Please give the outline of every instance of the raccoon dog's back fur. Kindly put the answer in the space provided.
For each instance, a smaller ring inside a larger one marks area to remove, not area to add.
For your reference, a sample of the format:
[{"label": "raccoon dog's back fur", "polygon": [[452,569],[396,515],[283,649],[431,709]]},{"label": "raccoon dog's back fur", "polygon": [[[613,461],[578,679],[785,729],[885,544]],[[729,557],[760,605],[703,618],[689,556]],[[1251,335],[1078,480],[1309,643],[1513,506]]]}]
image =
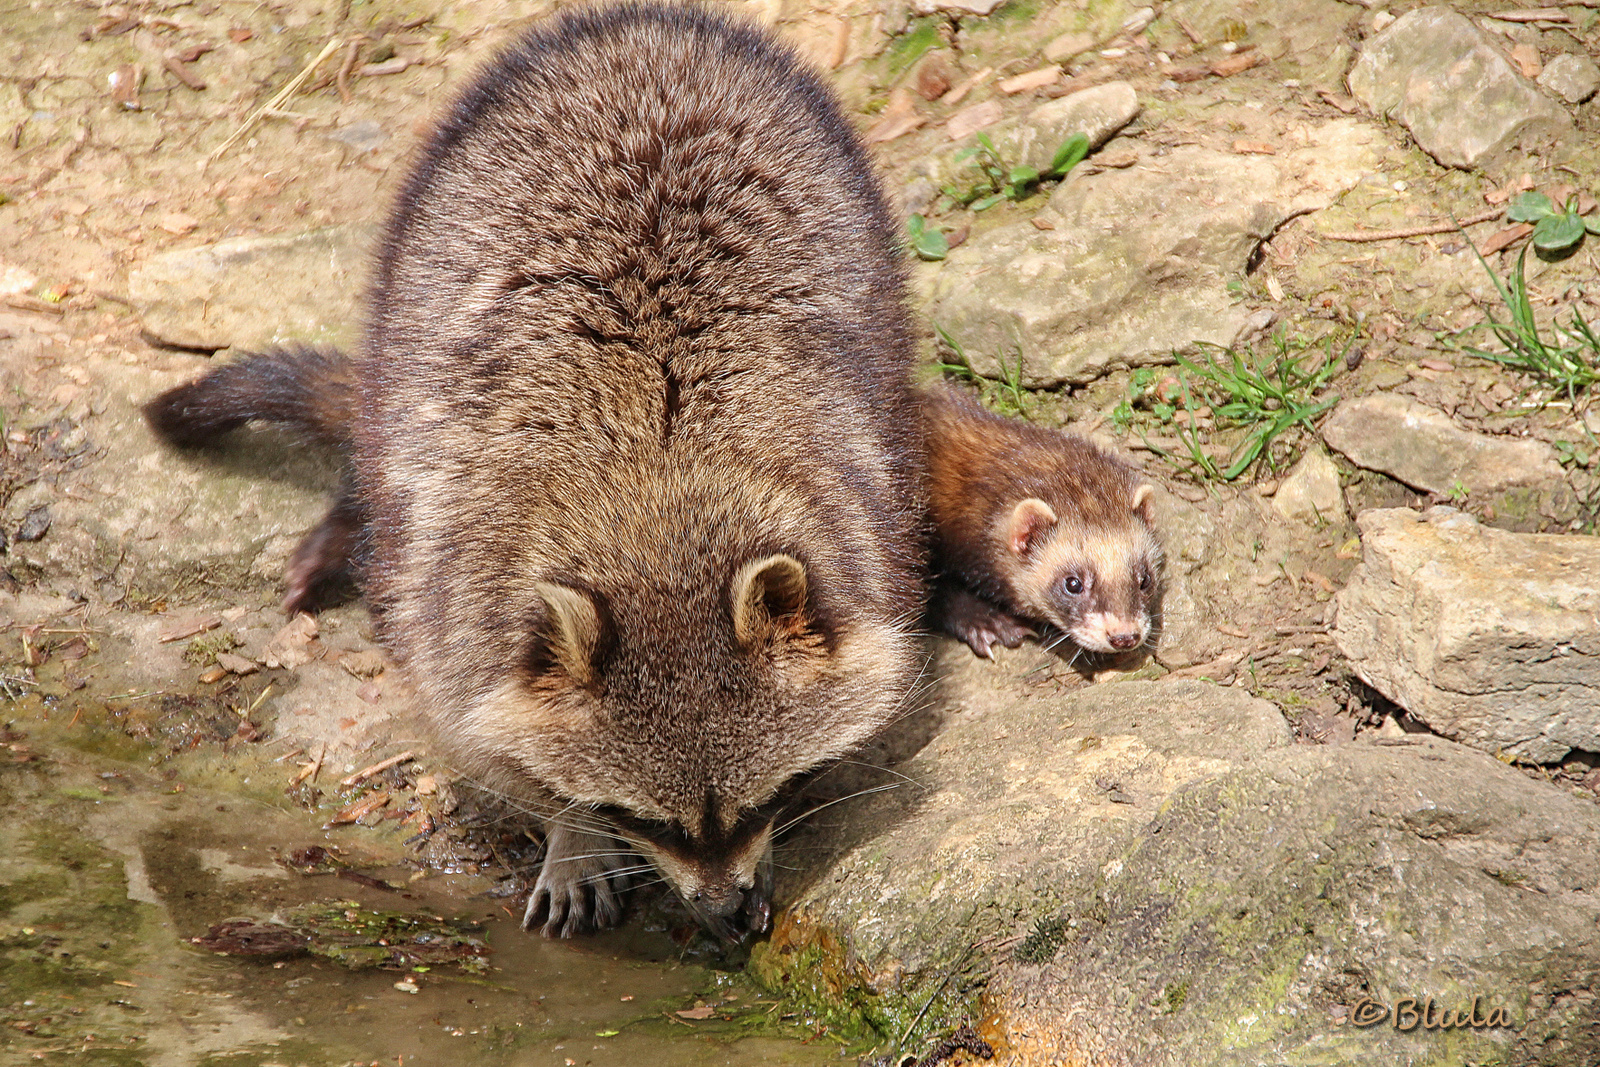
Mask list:
[{"label": "raccoon dog's back fur", "polygon": [[381,250],[363,349],[354,448],[357,492],[369,515],[368,596],[382,640],[407,670],[439,734],[503,788],[571,816],[551,819],[547,858],[525,919],[558,934],[615,921],[606,835],[618,832],[655,864],[708,928],[727,936],[767,926],[765,870],[775,803],[789,783],[867,740],[900,710],[916,670],[915,624],[921,605],[922,443],[908,378],[911,355],[895,229],[858,141],[821,82],[764,33],[703,10],[636,4],[565,16],[528,34],[481,72],[444,115],[401,193]]}]

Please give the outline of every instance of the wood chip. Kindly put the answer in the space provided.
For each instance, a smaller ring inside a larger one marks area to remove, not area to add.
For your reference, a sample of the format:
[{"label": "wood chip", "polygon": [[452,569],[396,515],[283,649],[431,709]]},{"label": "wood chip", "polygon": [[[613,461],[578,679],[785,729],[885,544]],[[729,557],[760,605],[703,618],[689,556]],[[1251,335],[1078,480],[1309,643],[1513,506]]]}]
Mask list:
[{"label": "wood chip", "polygon": [[1051,221],[1035,215],[1030,221],[1035,228],[1044,231],[1052,231],[1056,229],[1055,225]]},{"label": "wood chip", "polygon": [[174,622],[158,632],[158,641],[164,644],[195,636],[220,626],[222,621],[220,615],[212,613]]},{"label": "wood chip", "polygon": [[1337,588],[1327,577],[1316,571],[1308,569],[1304,573],[1304,579],[1316,585],[1324,591],[1331,595],[1337,592]]},{"label": "wood chip", "polygon": [[1058,81],[1061,75],[1061,68],[1055,64],[1024,73],[1000,81],[996,87],[1005,94],[1015,94],[1044,87]]},{"label": "wood chip", "polygon": [[1245,154],[1274,155],[1278,152],[1275,146],[1269,143],[1243,140],[1235,140],[1233,144],[1234,153]]},{"label": "wood chip", "polygon": [[410,60],[403,57],[395,56],[388,60],[378,63],[370,63],[357,68],[357,73],[362,76],[367,77],[392,75],[400,73],[407,69],[411,64]]},{"label": "wood chip", "polygon": [[185,63],[173,55],[165,55],[162,62],[165,69],[192,91],[203,91],[207,89],[207,83],[190,69]]},{"label": "wood chip", "polygon": [[373,794],[342,809],[333,816],[326,825],[327,828],[355,823],[364,817],[387,806],[391,800],[390,794],[386,792]]},{"label": "wood chip", "polygon": [[348,788],[398,764],[410,761],[414,758],[414,753],[408,750],[398,755],[368,766],[348,776],[340,781],[340,786]]},{"label": "wood chip", "polygon": [[1212,73],[1219,77],[1230,77],[1267,62],[1267,58],[1261,51],[1253,51],[1237,54],[1211,64],[1210,69]]},{"label": "wood chip", "polygon": [[4,300],[7,305],[15,309],[58,316],[63,315],[65,310],[63,306],[26,294],[10,294],[5,296]]},{"label": "wood chip", "polygon": [[227,31],[228,36],[235,44],[241,44],[253,38],[253,30],[245,27],[235,27]]},{"label": "wood chip", "polygon": [[1000,120],[1003,115],[1003,109],[998,101],[991,100],[970,106],[952,115],[946,124],[947,135],[952,140],[960,140]]},{"label": "wood chip", "polygon": [[221,680],[228,675],[227,669],[221,666],[215,666],[199,674],[199,681],[205,684],[211,684]]},{"label": "wood chip", "polygon": [[1564,10],[1553,8],[1530,9],[1505,11],[1490,14],[1486,16],[1496,20],[1522,23],[1535,22],[1546,22],[1563,23],[1570,22],[1570,18]]},{"label": "wood chip", "polygon": [[267,667],[293,669],[311,661],[316,655],[311,645],[318,632],[316,620],[312,616],[302,613],[285,625],[271,640],[263,651],[262,660]]},{"label": "wood chip", "polygon": [[1537,48],[1525,43],[1516,44],[1511,50],[1510,57],[1513,63],[1524,77],[1531,79],[1537,78],[1542,71],[1543,67]]},{"label": "wood chip", "polygon": [[1425,358],[1418,361],[1419,366],[1429,370],[1440,372],[1450,372],[1455,369],[1453,365],[1446,361],[1429,358]]},{"label": "wood chip", "polygon": [[1498,232],[1486,240],[1478,249],[1480,255],[1486,256],[1499,251],[1523,239],[1533,232],[1533,224],[1519,223]]},{"label": "wood chip", "polygon": [[1317,95],[1326,103],[1345,114],[1352,114],[1356,112],[1359,106],[1352,98],[1333,93],[1327,90],[1318,90]]},{"label": "wood chip", "polygon": [[866,143],[882,143],[897,138],[922,126],[928,119],[916,112],[911,92],[902,86],[892,92],[888,104],[878,120],[863,136]]},{"label": "wood chip", "polygon": [[973,89],[993,73],[993,67],[986,67],[958,83],[940,99],[941,103],[947,106],[953,107],[960,103]]},{"label": "wood chip", "polygon": [[144,76],[143,66],[135,64],[125,64],[115,69],[108,77],[109,86],[113,102],[125,110],[141,110],[139,95]]},{"label": "wood chip", "polygon": [[703,1005],[692,1009],[675,1011],[676,1015],[682,1018],[694,1020],[703,1020],[711,1018],[715,1013],[715,1009],[710,1006]]},{"label": "wood chip", "polygon": [[259,665],[251,659],[228,652],[219,652],[215,657],[217,666],[235,675],[246,675],[254,673],[259,670]]}]

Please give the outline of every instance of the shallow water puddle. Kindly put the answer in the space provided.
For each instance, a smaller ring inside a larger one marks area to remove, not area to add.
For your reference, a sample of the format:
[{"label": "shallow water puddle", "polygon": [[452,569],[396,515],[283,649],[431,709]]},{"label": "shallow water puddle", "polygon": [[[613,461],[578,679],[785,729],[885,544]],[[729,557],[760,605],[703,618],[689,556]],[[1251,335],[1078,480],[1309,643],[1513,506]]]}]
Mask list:
[{"label": "shallow water puddle", "polygon": [[[667,936],[636,919],[620,932],[571,942],[547,942],[517,929],[515,903],[481,895],[493,883],[479,875],[427,875],[402,866],[404,830],[322,829],[327,812],[306,812],[249,785],[251,759],[200,749],[157,763],[141,743],[109,727],[103,716],[30,695],[4,706],[0,719],[13,725],[0,735],[0,1014],[0,1062],[230,1067],[414,1064],[556,1065],[809,1064],[839,1061],[838,1045],[774,1037],[778,1006],[734,977],[702,967]],[[453,963],[395,969],[350,970],[330,958],[222,956],[191,943],[215,924],[237,916],[263,920],[315,901],[356,918],[382,912],[466,920],[491,950],[482,973],[468,973]],[[365,880],[328,871],[307,875],[281,861],[312,846],[333,847]],[[240,791],[196,784],[235,781]]]}]

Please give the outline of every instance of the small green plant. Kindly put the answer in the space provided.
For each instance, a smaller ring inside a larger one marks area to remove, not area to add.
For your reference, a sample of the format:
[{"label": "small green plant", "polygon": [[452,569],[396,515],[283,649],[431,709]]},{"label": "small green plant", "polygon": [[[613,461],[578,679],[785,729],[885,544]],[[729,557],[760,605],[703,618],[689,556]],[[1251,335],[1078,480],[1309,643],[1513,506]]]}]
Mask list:
[{"label": "small green plant", "polygon": [[1001,377],[994,380],[979,374],[972,366],[963,346],[943,328],[934,323],[934,329],[942,346],[949,354],[948,358],[941,358],[935,368],[942,373],[977,386],[987,401],[1004,413],[1027,418],[1029,394],[1022,384],[1022,356],[1020,350],[1016,351],[1015,362],[1010,364],[1003,356],[996,358]]},{"label": "small green plant", "polygon": [[[1489,274],[1508,313],[1507,321],[1502,322],[1490,311],[1485,313],[1488,321],[1440,339],[1448,346],[1473,357],[1493,362],[1533,378],[1542,387],[1563,395],[1576,406],[1581,394],[1600,382],[1600,337],[1576,309],[1566,324],[1552,323],[1547,340],[1533,312],[1525,275],[1526,247],[1518,256],[1515,270],[1502,280],[1479,255],[1479,261]],[[1467,335],[1484,330],[1491,332],[1504,350],[1496,351],[1463,343]]]},{"label": "small green plant", "polygon": [[929,227],[925,218],[920,214],[912,214],[908,220],[907,230],[912,251],[921,259],[927,261],[943,260],[949,252],[949,243],[942,231],[935,227]]},{"label": "small green plant", "polygon": [[1569,197],[1564,207],[1557,207],[1546,194],[1533,191],[1525,191],[1511,201],[1507,208],[1506,216],[1509,221],[1533,224],[1532,244],[1539,251],[1553,253],[1563,252],[1576,246],[1583,238],[1586,232],[1600,234],[1600,220],[1585,219],[1578,211],[1578,197],[1574,195]]},{"label": "small green plant", "polygon": [[[1198,361],[1176,354],[1177,369],[1158,383],[1153,372],[1137,372],[1130,385],[1130,397],[1112,416],[1121,426],[1133,423],[1136,404],[1145,407],[1156,421],[1173,426],[1185,455],[1150,446],[1157,455],[1202,480],[1233,481],[1257,464],[1272,470],[1278,465],[1271,446],[1281,435],[1297,425],[1312,429],[1317,418],[1339,401],[1338,395],[1321,395],[1343,358],[1333,353],[1334,339],[1329,337],[1319,354],[1292,343],[1281,333],[1273,337],[1274,352],[1259,359],[1238,350],[1204,346],[1217,353],[1217,358]],[[1240,427],[1246,432],[1220,462],[1202,437],[1199,421],[1206,410],[1219,428]]]},{"label": "small green plant", "polygon": [[974,211],[982,211],[1004,200],[1021,200],[1033,194],[1041,182],[1062,179],[1087,156],[1090,146],[1087,136],[1081,133],[1073,135],[1056,150],[1049,167],[1042,172],[1026,164],[1012,166],[1006,163],[992,139],[986,133],[978,133],[976,145],[957,153],[953,161],[958,164],[971,162],[980,173],[979,180],[964,190],[952,185],[944,187],[943,192],[958,203]]}]

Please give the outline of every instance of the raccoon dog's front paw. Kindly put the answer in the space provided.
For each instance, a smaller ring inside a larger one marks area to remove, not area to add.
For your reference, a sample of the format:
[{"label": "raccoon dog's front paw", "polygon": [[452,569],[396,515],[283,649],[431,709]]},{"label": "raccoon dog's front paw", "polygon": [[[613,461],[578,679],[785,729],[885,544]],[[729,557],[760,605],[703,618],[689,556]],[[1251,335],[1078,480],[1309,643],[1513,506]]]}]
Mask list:
[{"label": "raccoon dog's front paw", "polygon": [[621,879],[612,872],[622,867],[627,858],[626,847],[614,838],[557,827],[547,832],[543,865],[522,917],[522,929],[531,930],[538,926],[544,938],[565,938],[618,925],[622,916],[618,895]]}]

